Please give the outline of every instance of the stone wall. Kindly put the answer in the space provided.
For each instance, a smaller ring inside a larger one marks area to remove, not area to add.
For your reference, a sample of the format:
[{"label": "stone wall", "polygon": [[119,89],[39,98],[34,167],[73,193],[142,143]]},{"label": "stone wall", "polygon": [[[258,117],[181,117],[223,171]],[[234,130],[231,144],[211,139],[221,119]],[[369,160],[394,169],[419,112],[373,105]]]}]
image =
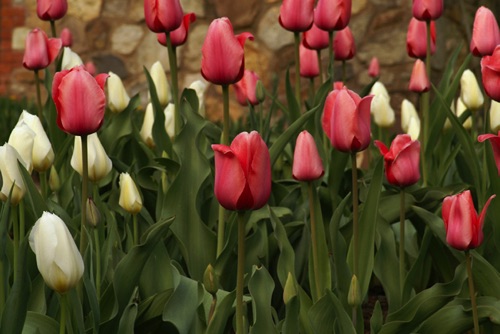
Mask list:
[{"label": "stone wall", "polygon": [[[69,6],[68,14],[56,24],[58,31],[67,26],[73,33],[73,50],[79,54],[84,61],[93,61],[100,72],[113,71],[122,78],[130,94],[141,93],[145,100],[147,96],[147,86],[142,67],[148,68],[159,59],[165,68],[169,69],[166,48],[157,43],[155,34],[149,31],[144,23],[143,0],[68,0]],[[178,49],[181,87],[189,85],[192,81],[200,79],[201,46],[210,23],[215,17],[228,16],[232,22],[236,33],[248,31],[254,34],[255,40],[245,45],[246,68],[256,71],[263,81],[266,87],[270,87],[274,77],[278,77],[283,88],[284,73],[289,68],[293,79],[293,34],[281,28],[278,22],[280,0],[181,0],[184,12],[194,12],[198,18],[191,26],[187,43]],[[347,64],[347,85],[356,91],[368,83],[367,66],[372,56],[378,56],[381,66],[381,80],[391,93],[393,106],[397,111],[403,97],[408,96],[407,86],[414,61],[406,54],[406,29],[411,16],[411,0],[353,0],[351,26],[357,45],[357,56]],[[9,5],[22,6],[25,10],[24,22],[19,21],[19,26],[12,30],[2,29],[2,47],[6,46],[3,38],[12,36],[11,51],[19,57],[15,65],[11,64],[9,76],[0,71],[5,87],[0,86],[0,94],[19,96],[34,96],[33,75],[21,66],[23,39],[30,29],[37,27],[50,31],[48,24],[39,20],[36,14],[36,0],[2,0],[2,28],[5,22],[4,7]],[[437,23],[438,39],[438,49],[432,63],[437,79],[451,52],[464,41],[463,55],[468,51],[468,39],[476,7],[486,1],[469,0],[445,1],[446,13]],[[220,91],[219,87],[209,86],[207,97],[207,115],[216,119],[220,113]],[[236,117],[245,110],[232,99],[232,114]],[[307,81],[303,80],[304,94],[307,94]],[[494,0],[490,0],[488,6],[494,10]],[[324,67],[327,63],[327,55],[324,51]],[[478,62],[474,59],[472,66],[477,68]]]}]

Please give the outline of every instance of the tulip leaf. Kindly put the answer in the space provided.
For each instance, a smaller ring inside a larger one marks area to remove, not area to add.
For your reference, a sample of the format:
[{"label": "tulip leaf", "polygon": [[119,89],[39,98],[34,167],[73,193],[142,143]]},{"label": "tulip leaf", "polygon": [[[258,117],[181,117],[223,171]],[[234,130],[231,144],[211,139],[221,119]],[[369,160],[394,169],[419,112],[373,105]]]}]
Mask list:
[{"label": "tulip leaf", "polygon": [[[55,334],[59,333],[59,323],[52,318],[46,315],[38,313],[27,311],[26,319],[22,331],[23,334]],[[3,333],[17,333],[15,332],[9,332],[6,328],[2,326],[2,330]],[[24,323],[19,323],[22,325]],[[3,330],[7,330],[5,332]]]},{"label": "tulip leaf", "polygon": [[41,196],[32,179],[30,175],[24,166],[19,162],[18,164],[21,175],[26,188],[26,196],[28,200],[28,203],[34,217],[41,217],[44,211],[48,211],[48,208],[45,202]]},{"label": "tulip leaf", "polygon": [[377,300],[374,307],[372,315],[370,319],[370,334],[374,334],[378,333],[381,329],[383,324],[383,314],[381,305],[379,301],[380,300]]},{"label": "tulip leaf", "polygon": [[137,302],[133,299],[136,297],[133,297],[129,304],[125,308],[119,323],[119,325],[117,333],[132,334],[134,334],[134,325],[137,315],[138,311],[138,307]]},{"label": "tulip leaf", "polygon": [[228,322],[229,317],[234,313],[234,309],[233,305],[235,300],[236,292],[237,291],[233,291],[224,295],[223,291],[219,290],[217,293],[216,305],[214,311],[213,316],[207,327],[206,334],[216,334],[229,332],[225,329]]},{"label": "tulip leaf", "polygon": [[299,325],[300,305],[299,296],[294,296],[286,303],[286,314],[284,320],[282,324],[281,333],[286,334],[300,334],[299,329],[300,329]]},{"label": "tulip leaf", "polygon": [[495,297],[500,300],[500,275],[498,271],[483,257],[476,251],[472,251],[471,253],[473,257],[473,272],[474,283],[478,292],[483,295]]},{"label": "tulip leaf", "polygon": [[276,238],[280,252],[277,265],[277,270],[278,278],[283,288],[285,287],[286,281],[289,273],[295,273],[295,254],[292,246],[287,236],[286,231],[282,223],[278,217],[275,213],[275,208],[269,207],[270,218],[272,226],[274,231],[273,236]]},{"label": "tulip leaf", "polygon": [[286,75],[285,84],[286,90],[286,94],[288,105],[288,116],[290,120],[290,123],[294,123],[300,117],[301,113],[301,107],[298,102],[295,95],[294,90],[292,87],[290,79],[289,70],[287,70]]},{"label": "tulip leaf", "polygon": [[248,284],[248,288],[252,298],[252,312],[254,321],[250,329],[250,334],[270,333],[278,333],[272,317],[273,309],[272,311],[271,301],[273,292],[275,285],[271,276],[264,266],[258,267],[254,266],[252,274]]},{"label": "tulip leaf", "polygon": [[[331,291],[327,291],[327,294],[324,296],[310,308],[308,314],[311,322],[316,333],[330,333],[355,334],[356,331],[349,316],[344,309],[341,303],[335,295]],[[335,327],[339,327],[337,331],[334,330]]]}]

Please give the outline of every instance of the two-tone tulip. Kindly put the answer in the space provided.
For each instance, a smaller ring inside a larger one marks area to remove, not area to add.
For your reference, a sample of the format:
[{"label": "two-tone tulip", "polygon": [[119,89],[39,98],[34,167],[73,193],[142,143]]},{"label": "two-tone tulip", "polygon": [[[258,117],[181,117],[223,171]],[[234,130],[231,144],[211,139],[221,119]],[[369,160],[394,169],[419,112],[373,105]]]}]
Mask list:
[{"label": "two-tone tulip", "polygon": [[[112,164],[111,160],[107,155],[96,133],[93,133],[87,137],[88,154],[88,176],[90,181],[94,182],[98,182],[108,175],[112,168]],[[73,154],[70,162],[73,169],[81,175],[83,174],[82,149],[81,136],[75,136]]]},{"label": "two-tone tulip", "polygon": [[40,19],[46,21],[54,21],[60,19],[66,15],[68,7],[67,4],[67,0],[37,0],[37,14]]},{"label": "two-tone tulip", "polygon": [[146,24],[151,31],[158,33],[175,31],[182,23],[183,17],[183,11],[179,0],[144,0],[144,13]]},{"label": "two-tone tulip", "polygon": [[[181,25],[177,29],[170,32],[171,43],[174,48],[184,44],[187,40],[189,29],[190,24],[196,20],[196,15],[193,13],[189,13],[184,15]],[[157,39],[160,44],[167,46],[166,33],[157,33]]]},{"label": "two-tone tulip", "polygon": [[482,83],[486,93],[489,97],[498,102],[500,102],[500,45],[498,45],[491,56],[484,56],[481,60]]},{"label": "two-tone tulip", "polygon": [[340,30],[344,29],[348,24],[350,20],[351,14],[352,4],[352,0],[319,0],[314,11],[314,22],[320,29],[331,32],[331,31]]},{"label": "two-tone tulip", "polygon": [[319,179],[324,173],[324,169],[321,158],[319,155],[317,147],[313,137],[308,131],[304,130],[298,135],[294,152],[294,157],[292,169],[292,174],[295,179],[301,181],[313,181]]},{"label": "two-tone tulip", "polygon": [[[413,58],[425,58],[427,50],[427,27],[426,22],[420,21],[412,17],[408,27],[406,45],[408,55]],[[436,49],[436,30],[434,20],[430,24],[431,50],[431,54],[434,54]]]},{"label": "two-tone tulip", "polygon": [[121,173],[119,181],[120,188],[119,205],[126,211],[131,214],[136,214],[140,212],[142,208],[142,199],[138,189],[130,174],[126,173]]},{"label": "two-tone tulip", "polygon": [[23,58],[23,65],[26,69],[33,70],[39,70],[48,67],[56,58],[62,46],[62,41],[58,38],[48,38],[45,32],[42,30],[36,28],[29,32],[25,42],[25,50]]},{"label": "two-tone tulip", "polygon": [[124,86],[122,81],[119,76],[112,72],[107,73],[109,76],[106,83],[107,89],[107,100],[108,108],[114,113],[121,113],[128,105],[130,101],[130,98]]},{"label": "two-tone tulip", "polygon": [[282,4],[280,8],[279,22],[282,27],[287,30],[294,32],[303,32],[308,30],[312,26],[313,22],[314,4],[314,0],[283,0]]}]

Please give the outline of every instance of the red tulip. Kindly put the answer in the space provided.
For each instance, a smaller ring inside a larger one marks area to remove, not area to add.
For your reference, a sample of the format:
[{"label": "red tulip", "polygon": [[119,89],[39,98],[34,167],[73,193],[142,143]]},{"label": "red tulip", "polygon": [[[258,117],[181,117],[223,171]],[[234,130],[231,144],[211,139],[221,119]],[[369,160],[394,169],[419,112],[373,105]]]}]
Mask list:
[{"label": "red tulip", "polygon": [[347,60],[351,59],[355,56],[356,50],[355,44],[354,37],[349,27],[344,28],[344,29],[337,32],[334,37],[334,56],[336,60]]},{"label": "red tulip", "polygon": [[229,210],[243,210],[258,209],[265,205],[269,199],[271,188],[271,170],[269,150],[257,131],[252,131],[251,133],[243,132],[237,135],[229,146],[218,144],[212,145],[215,155],[215,185],[214,192],[217,199],[222,206]]},{"label": "red tulip", "polygon": [[257,105],[259,102],[256,96],[256,88],[259,78],[255,72],[249,70],[245,70],[243,77],[241,80],[234,84],[236,95],[238,102],[243,106],[247,106],[249,102],[252,105]]},{"label": "red tulip", "polygon": [[341,30],[345,28],[348,24],[350,20],[351,14],[352,0],[319,0],[316,7],[314,11],[314,21],[317,26],[321,29],[327,31]]},{"label": "red tulip", "polygon": [[313,78],[319,76],[319,67],[318,56],[317,51],[306,48],[304,42],[299,45],[300,65],[300,76],[308,78]]},{"label": "red tulip", "polygon": [[409,85],[409,90],[414,92],[421,93],[426,92],[430,90],[430,83],[429,79],[427,75],[425,64],[422,60],[418,59],[415,62],[412,72]]},{"label": "red tulip", "polygon": [[491,56],[484,56],[481,60],[482,83],[486,92],[489,97],[498,102],[500,102],[500,45],[495,48],[495,50]]},{"label": "red tulip", "polygon": [[26,69],[33,70],[38,70],[46,68],[57,57],[62,45],[61,39],[57,38],[48,38],[45,32],[37,28],[30,31],[26,39],[25,46],[25,50],[23,60],[23,65]]},{"label": "red tulip", "polygon": [[77,136],[81,136],[91,134],[97,131],[102,125],[106,103],[105,99],[104,86],[108,74],[102,74],[98,75],[94,78],[83,66],[78,66],[68,70],[61,71],[55,74],[52,87],[52,97],[57,110],[57,123],[60,129],[66,132]]},{"label": "red tulip", "polygon": [[477,211],[475,209],[470,191],[468,190],[456,195],[446,197],[443,201],[442,208],[442,215],[446,232],[446,240],[449,245],[458,250],[468,250],[480,246],[483,240],[483,233],[482,229],[487,209],[491,201],[495,196],[494,194],[489,198],[478,217]]},{"label": "red tulip", "polygon": [[313,22],[314,0],[283,0],[282,4],[280,8],[279,22],[281,26],[287,30],[295,32],[301,32],[306,31],[312,26]]},{"label": "red tulip", "polygon": [[413,0],[413,8],[412,6],[413,13],[413,17],[421,21],[429,21],[438,19],[442,15],[443,9],[443,0]]},{"label": "red tulip", "polygon": [[379,149],[384,159],[385,172],[387,180],[390,184],[401,187],[405,187],[416,183],[420,178],[419,162],[420,156],[420,143],[416,140],[411,140],[410,135],[405,134],[401,134],[396,136],[391,145],[389,150],[383,142],[376,140],[375,144]]},{"label": "red tulip", "polygon": [[37,0],[37,13],[38,17],[42,20],[48,21],[52,21],[57,20],[61,18],[66,14],[67,10],[67,0]]},{"label": "red tulip", "polygon": [[[173,47],[177,47],[184,44],[187,40],[190,23],[193,23],[196,19],[196,15],[193,13],[189,13],[184,15],[182,23],[179,28],[175,30],[170,32],[171,43]],[[167,46],[166,37],[166,33],[157,33],[157,39],[160,44]]]},{"label": "red tulip", "polygon": [[162,33],[174,31],[181,26],[183,18],[183,11],[181,6],[179,0],[144,0],[144,7],[145,21],[150,30],[157,33],[164,32]]},{"label": "red tulip", "polygon": [[72,45],[72,35],[71,31],[67,28],[63,28],[61,32],[60,38],[61,38],[63,47],[71,47]]},{"label": "red tulip", "polygon": [[470,44],[470,51],[476,56],[480,57],[492,54],[496,46],[500,44],[500,29],[493,13],[488,8],[481,6],[476,12],[474,22],[472,36]]},{"label": "red tulip", "polygon": [[314,23],[311,28],[303,33],[303,42],[306,47],[310,49],[319,50],[323,49],[328,48],[329,44],[329,35],[327,31],[319,29]]},{"label": "red tulip", "polygon": [[369,66],[368,71],[369,76],[375,78],[379,76],[380,72],[380,67],[378,59],[379,58],[373,57],[370,62]]},{"label": "red tulip", "polygon": [[328,108],[328,111],[325,107],[322,117],[322,126],[323,130],[329,139],[331,140],[332,136],[331,135],[331,130],[330,126],[332,113],[331,114],[331,109],[335,103],[335,101],[336,97],[340,90],[344,89],[344,84],[340,81],[336,81],[333,85],[333,91],[328,94],[327,100],[330,105],[330,108]]},{"label": "red tulip", "polygon": [[356,93],[344,87],[340,90],[334,90],[328,96],[325,102],[323,120],[323,127],[334,148],[343,152],[356,152],[361,151],[367,148],[371,140],[370,125],[370,109],[373,96],[368,96],[361,99]]},{"label": "red tulip", "polygon": [[[427,29],[426,22],[420,21],[414,18],[413,17],[410,21],[407,34],[407,52],[410,57],[417,58],[426,58],[427,42]],[[431,32],[431,54],[434,54],[436,47],[436,31],[435,24],[432,20],[430,24]]]},{"label": "red tulip", "polygon": [[490,140],[491,145],[493,150],[494,157],[498,172],[499,177],[500,175],[500,132],[499,130],[498,135],[490,134],[485,134],[478,136],[478,140],[479,142],[483,142],[486,140]]},{"label": "red tulip", "polygon": [[304,130],[298,135],[294,152],[294,156],[292,172],[294,179],[301,181],[313,181],[319,179],[324,173],[324,168],[313,137],[308,131]]},{"label": "red tulip", "polygon": [[233,28],[231,23],[227,17],[213,20],[210,25],[202,47],[201,75],[208,81],[215,84],[224,85],[233,84],[239,81],[243,77],[244,71],[244,44],[247,39],[253,40],[253,35],[247,32],[234,36]]}]

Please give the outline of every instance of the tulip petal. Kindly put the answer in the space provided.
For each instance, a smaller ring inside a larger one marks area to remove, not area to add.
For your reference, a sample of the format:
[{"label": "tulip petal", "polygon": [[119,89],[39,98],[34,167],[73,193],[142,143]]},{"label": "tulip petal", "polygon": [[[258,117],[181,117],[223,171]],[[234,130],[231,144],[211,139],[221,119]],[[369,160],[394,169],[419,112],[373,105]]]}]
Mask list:
[{"label": "tulip petal", "polygon": [[51,63],[55,60],[59,53],[61,49],[62,45],[62,40],[59,38],[49,38],[48,41],[48,48],[49,62]]},{"label": "tulip petal", "polygon": [[386,145],[382,142],[378,140],[375,140],[374,143],[377,147],[382,155],[385,156],[389,151],[389,150]]},{"label": "tulip petal", "polygon": [[[443,212],[443,219],[448,221],[445,223],[446,233],[446,240],[449,245],[459,250],[465,250],[469,248],[474,236],[473,225],[474,221],[477,220],[477,214],[472,203],[472,198],[469,190],[468,190],[460,194],[450,197],[452,198],[450,207],[445,209],[447,210]],[[447,213],[447,216],[444,215],[445,212]]]},{"label": "tulip petal", "polygon": [[498,175],[500,175],[500,130],[498,134],[498,135],[489,134],[485,134],[478,136],[478,141],[480,142],[484,142],[484,141],[489,139],[491,144],[497,169],[498,171]]}]

